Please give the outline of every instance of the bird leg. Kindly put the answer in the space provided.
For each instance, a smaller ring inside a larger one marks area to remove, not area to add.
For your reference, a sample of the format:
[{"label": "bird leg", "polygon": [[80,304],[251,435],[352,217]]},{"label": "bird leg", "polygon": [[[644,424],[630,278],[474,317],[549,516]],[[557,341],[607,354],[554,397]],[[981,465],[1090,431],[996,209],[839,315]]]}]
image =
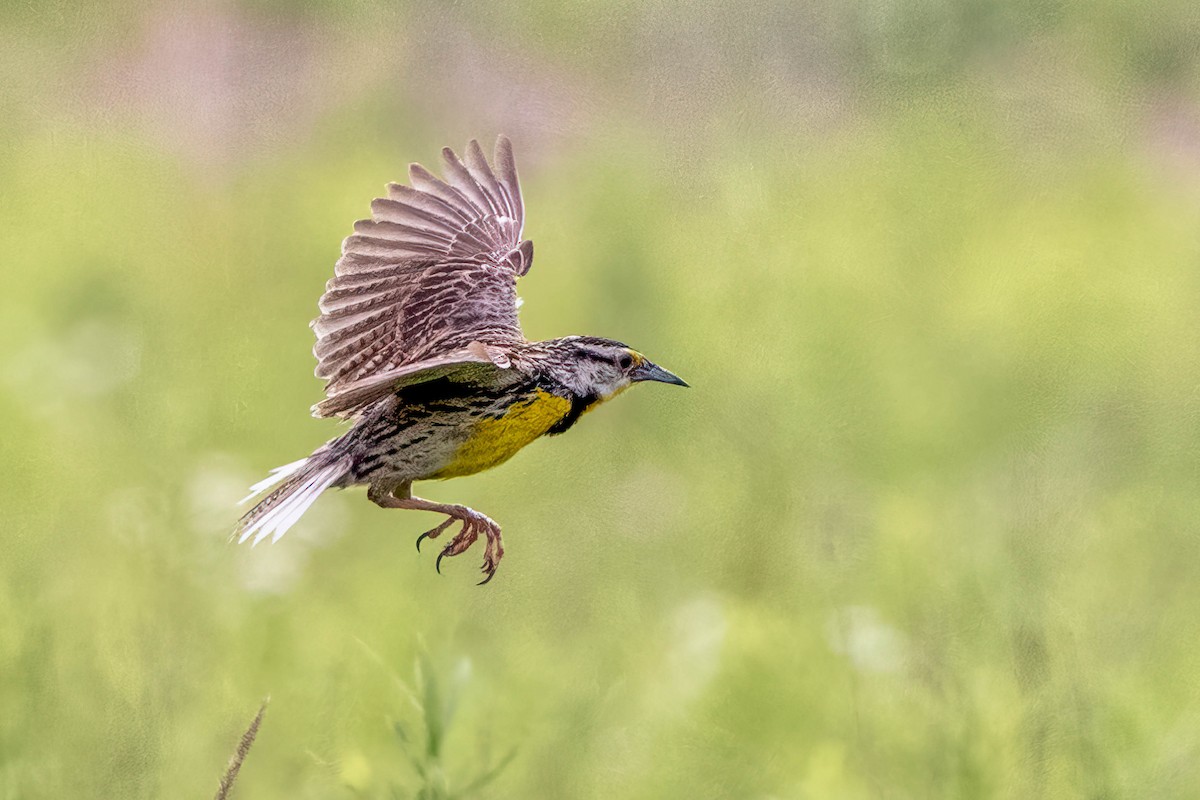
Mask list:
[{"label": "bird leg", "polygon": [[405,484],[389,492],[370,488],[368,498],[381,507],[428,511],[445,514],[448,518],[437,526],[419,536],[416,543],[419,552],[422,540],[427,538],[435,539],[456,522],[463,524],[460,531],[441,551],[435,565],[438,572],[443,558],[457,556],[464,552],[483,534],[487,541],[482,568],[485,577],[479,585],[487,584],[494,576],[504,552],[500,526],[487,516],[462,505],[438,503],[411,496],[410,485]]}]

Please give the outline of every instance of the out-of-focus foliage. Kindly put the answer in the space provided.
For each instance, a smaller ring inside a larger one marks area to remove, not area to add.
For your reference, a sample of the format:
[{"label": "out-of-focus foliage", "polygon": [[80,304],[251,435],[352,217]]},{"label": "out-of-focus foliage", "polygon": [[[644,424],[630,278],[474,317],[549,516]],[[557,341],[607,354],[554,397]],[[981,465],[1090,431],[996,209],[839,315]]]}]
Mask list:
[{"label": "out-of-focus foliage", "polygon": [[[15,4],[0,13],[0,342],[0,544],[0,797],[200,798],[211,792],[247,718],[268,693],[272,707],[239,779],[238,794],[261,799],[455,795],[486,774],[474,797],[665,798],[1193,797],[1200,782],[1200,491],[1200,15],[1194,2],[890,2],[700,3],[424,4],[396,10],[372,3]],[[504,524],[509,555],[491,586],[475,588],[477,553],[455,560],[440,578],[411,544],[433,517],[377,510],[359,493],[330,494],[279,544],[251,549],[226,543],[244,487],[340,430],[306,413],[318,396],[306,323],[352,221],[408,161],[504,131],[515,140],[538,257],[522,287],[525,330],[534,338],[583,332],[622,338],[686,378],[694,388],[642,387],[484,476],[421,487],[422,494],[477,506]],[[413,706],[413,686],[453,687],[458,707],[436,750],[437,782],[423,781],[408,759],[429,740],[428,696]],[[423,651],[435,682],[408,680]]]}]

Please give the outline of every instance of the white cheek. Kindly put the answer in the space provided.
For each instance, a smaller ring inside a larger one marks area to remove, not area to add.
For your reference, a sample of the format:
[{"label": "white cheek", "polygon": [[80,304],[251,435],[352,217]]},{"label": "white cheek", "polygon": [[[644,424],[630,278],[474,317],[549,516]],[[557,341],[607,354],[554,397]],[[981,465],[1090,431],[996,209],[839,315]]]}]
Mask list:
[{"label": "white cheek", "polygon": [[630,386],[631,382],[628,377],[621,376],[607,386],[604,391],[603,397],[608,398],[612,397]]}]

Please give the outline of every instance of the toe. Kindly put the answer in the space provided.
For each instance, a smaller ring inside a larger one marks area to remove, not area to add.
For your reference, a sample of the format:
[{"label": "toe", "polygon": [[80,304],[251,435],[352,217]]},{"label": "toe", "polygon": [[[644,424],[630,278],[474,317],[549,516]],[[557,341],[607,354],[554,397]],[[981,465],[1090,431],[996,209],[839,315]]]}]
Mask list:
[{"label": "toe", "polygon": [[436,538],[457,520],[452,516],[447,518],[444,522],[421,534],[416,541],[416,550],[420,552],[422,542],[427,538]]}]

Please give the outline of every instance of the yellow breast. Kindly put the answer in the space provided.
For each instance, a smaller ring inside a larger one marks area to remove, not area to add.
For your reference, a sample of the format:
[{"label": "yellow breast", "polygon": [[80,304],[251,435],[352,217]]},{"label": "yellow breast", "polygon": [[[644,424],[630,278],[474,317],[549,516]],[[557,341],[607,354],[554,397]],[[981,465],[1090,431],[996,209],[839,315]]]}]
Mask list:
[{"label": "yellow breast", "polygon": [[500,464],[510,458],[519,450],[543,434],[566,415],[571,407],[570,400],[539,390],[530,400],[514,403],[503,417],[478,421],[468,439],[458,450],[449,464],[430,478],[443,479],[473,474]]}]

